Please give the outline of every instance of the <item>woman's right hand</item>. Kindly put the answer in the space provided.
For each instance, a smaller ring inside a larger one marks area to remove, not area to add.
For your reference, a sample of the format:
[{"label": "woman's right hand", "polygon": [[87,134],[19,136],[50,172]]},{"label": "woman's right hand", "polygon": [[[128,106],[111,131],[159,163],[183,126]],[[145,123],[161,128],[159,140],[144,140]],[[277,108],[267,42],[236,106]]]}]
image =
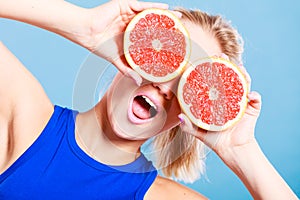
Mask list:
[{"label": "woman's right hand", "polygon": [[143,81],[140,76],[130,68],[125,59],[123,48],[123,35],[127,25],[134,16],[139,12],[145,9],[149,8],[153,8],[168,9],[168,4],[159,3],[143,2],[135,0],[113,0],[107,3],[89,10],[91,15],[90,26],[90,35],[82,41],[78,43],[83,46],[92,52],[101,57],[107,60],[116,66],[122,73],[131,77],[139,84]]},{"label": "woman's right hand", "polygon": [[133,77],[138,83],[142,81],[141,77],[130,68],[125,60],[123,50],[123,34],[130,20],[138,13],[149,8],[154,8],[167,9],[169,5],[162,3],[143,2],[135,0],[113,0],[94,8],[88,9],[79,7],[65,1],[46,1],[27,0],[25,1],[11,0],[9,1],[0,1],[0,18],[6,18],[21,21],[50,31],[60,35],[86,48],[97,55],[99,55],[113,64],[124,74]]}]

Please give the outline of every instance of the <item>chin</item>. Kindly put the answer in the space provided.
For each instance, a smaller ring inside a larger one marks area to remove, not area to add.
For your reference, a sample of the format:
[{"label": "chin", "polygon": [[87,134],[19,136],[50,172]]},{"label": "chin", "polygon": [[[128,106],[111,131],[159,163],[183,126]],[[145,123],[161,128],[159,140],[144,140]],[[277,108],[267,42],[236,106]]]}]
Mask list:
[{"label": "chin", "polygon": [[162,132],[165,126],[166,118],[167,120],[167,115],[165,114],[159,115],[154,118],[155,119],[149,120],[145,120],[144,123],[134,123],[129,119],[128,114],[128,109],[124,109],[123,111],[119,109],[116,111],[114,111],[109,120],[112,125],[112,128],[116,135],[121,138],[129,140],[146,140]]}]

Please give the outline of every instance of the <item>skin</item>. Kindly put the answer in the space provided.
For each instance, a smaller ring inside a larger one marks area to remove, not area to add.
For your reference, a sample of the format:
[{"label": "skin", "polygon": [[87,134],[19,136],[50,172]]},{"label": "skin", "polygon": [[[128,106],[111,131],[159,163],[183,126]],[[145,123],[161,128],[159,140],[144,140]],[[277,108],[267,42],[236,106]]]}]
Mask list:
[{"label": "skin", "polygon": [[[178,78],[163,84],[144,83],[140,86],[142,79],[129,68],[122,53],[122,33],[130,20],[137,13],[147,8],[153,7],[166,9],[167,5],[163,4],[128,0],[121,1],[114,0],[92,9],[81,8],[60,0],[51,0],[37,1],[33,0],[21,1],[14,0],[8,1],[2,0],[0,4],[0,17],[8,18],[25,22],[40,27],[58,34],[82,46],[113,63],[126,77],[118,75],[106,95],[94,108],[87,112],[79,114],[76,120],[76,140],[78,144],[84,151],[95,159],[107,164],[120,165],[132,162],[139,153],[139,148],[146,139],[179,124],[179,116],[182,120],[181,127],[202,141],[214,150],[224,162],[241,180],[255,199],[297,199],[296,196],[266,158],[258,145],[254,135],[254,129],[260,110],[261,104],[260,95],[254,92],[248,93],[249,103],[245,114],[242,120],[232,128],[222,132],[208,133],[193,126],[181,112],[172,93],[178,82]],[[53,106],[40,84],[7,48],[1,42],[0,47],[0,96],[1,100],[0,109],[0,174],[11,166],[14,162],[36,139],[44,128],[53,112]],[[161,111],[152,121],[147,123],[146,127],[150,134],[142,131],[139,125],[126,121],[126,115],[130,100],[136,93],[141,91],[157,98]],[[206,199],[203,196],[171,180],[158,176],[146,194],[145,199]],[[196,46],[200,46],[210,55],[217,55],[221,53],[219,46],[212,36],[193,24],[184,22]],[[115,103],[119,98],[113,93],[120,87],[120,83],[129,86],[121,104],[120,116],[116,115]],[[113,39],[105,43],[112,35]],[[167,119],[165,125],[160,122]],[[106,155],[101,154],[105,148]],[[242,69],[247,77],[246,70]],[[202,38],[195,34],[201,34]]]},{"label": "skin", "polygon": [[[84,124],[88,121],[92,121],[96,122],[92,126],[78,125],[79,132],[82,136],[79,137],[88,142],[84,137],[88,137],[89,134],[93,134],[89,137],[92,138],[97,137],[97,135],[104,135],[109,138],[114,138],[113,143],[118,145],[113,145],[112,148],[117,148],[114,146],[121,146],[125,152],[131,151],[133,153],[138,152],[141,145],[148,139],[160,133],[180,124],[178,116],[181,112],[176,95],[176,92],[180,76],[170,81],[163,83],[150,83],[146,81],[140,86],[136,85],[131,79],[119,73],[115,78],[107,93],[99,103],[92,109],[86,113],[79,114],[77,121],[78,124]],[[138,94],[142,94],[147,96],[151,99],[155,101],[159,111],[151,121],[140,124],[135,124],[128,119],[128,111],[133,98]],[[185,25],[188,30],[190,30],[190,36],[195,46],[200,44],[206,47],[205,51],[211,53],[208,55],[217,55],[222,53],[215,38],[202,30],[202,28],[191,23],[186,22]],[[94,152],[102,152],[104,151],[109,152],[106,145],[98,145],[86,143],[86,146],[97,146],[98,150],[94,150]],[[96,117],[96,120],[84,119],[84,118]],[[118,156],[119,160],[123,160],[126,156]],[[98,158],[102,157],[101,153],[99,153]],[[195,50],[192,54],[198,54]],[[91,140],[94,144],[97,141]],[[202,37],[197,37],[199,33]],[[85,123],[80,123],[82,119]]]}]

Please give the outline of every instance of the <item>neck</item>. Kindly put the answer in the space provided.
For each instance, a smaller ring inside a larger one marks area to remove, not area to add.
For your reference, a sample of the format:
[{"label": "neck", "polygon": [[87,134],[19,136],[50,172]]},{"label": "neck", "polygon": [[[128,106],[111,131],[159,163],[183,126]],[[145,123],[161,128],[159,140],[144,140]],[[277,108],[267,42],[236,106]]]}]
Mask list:
[{"label": "neck", "polygon": [[119,137],[113,130],[111,125],[108,119],[106,107],[106,98],[104,97],[94,108],[87,112],[78,114],[76,121],[76,139],[79,146],[90,156],[94,159],[102,163],[110,165],[122,165],[127,164],[135,160],[140,154],[140,146],[145,142],[139,140],[137,141],[124,139]]}]

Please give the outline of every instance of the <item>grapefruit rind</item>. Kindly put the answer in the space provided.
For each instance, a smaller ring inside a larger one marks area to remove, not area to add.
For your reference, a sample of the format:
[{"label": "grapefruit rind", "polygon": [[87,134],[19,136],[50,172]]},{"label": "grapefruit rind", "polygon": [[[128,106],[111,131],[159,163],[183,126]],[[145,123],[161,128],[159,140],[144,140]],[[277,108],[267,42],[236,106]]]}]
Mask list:
[{"label": "grapefruit rind", "polygon": [[[182,23],[181,23],[180,19],[171,12],[167,10],[164,10],[155,8],[151,8],[143,11],[139,13],[131,20],[126,29],[124,35],[124,51],[125,57],[129,65],[138,73],[144,78],[152,82],[166,82],[173,79],[179,75],[181,74],[189,59],[191,51],[191,43],[188,31],[186,29]],[[146,72],[139,67],[133,60],[129,52],[129,48],[131,44],[130,38],[130,34],[133,29],[140,19],[145,17],[148,14],[153,14],[165,15],[175,21],[175,28],[177,29],[184,35],[186,48],[185,47],[186,53],[184,59],[180,64],[180,65],[174,72],[170,73],[165,76],[155,76]]]},{"label": "grapefruit rind", "polygon": [[[229,61],[222,58],[216,57],[210,57],[202,59],[201,59],[195,62],[188,67],[183,74],[179,82],[177,94],[178,96],[178,101],[183,111],[186,115],[191,121],[192,123],[201,128],[210,131],[222,131],[227,129],[233,126],[234,125],[241,119],[245,112],[248,102],[247,96],[248,92],[248,84],[244,75],[237,66]],[[206,62],[217,62],[222,63],[231,68],[237,73],[241,82],[243,86],[244,92],[241,100],[239,103],[240,107],[240,111],[239,112],[235,118],[226,122],[223,126],[219,126],[217,125],[204,123],[201,119],[197,119],[191,112],[190,109],[190,105],[187,105],[184,101],[183,92],[183,88],[189,75],[195,68],[197,66]]]}]

